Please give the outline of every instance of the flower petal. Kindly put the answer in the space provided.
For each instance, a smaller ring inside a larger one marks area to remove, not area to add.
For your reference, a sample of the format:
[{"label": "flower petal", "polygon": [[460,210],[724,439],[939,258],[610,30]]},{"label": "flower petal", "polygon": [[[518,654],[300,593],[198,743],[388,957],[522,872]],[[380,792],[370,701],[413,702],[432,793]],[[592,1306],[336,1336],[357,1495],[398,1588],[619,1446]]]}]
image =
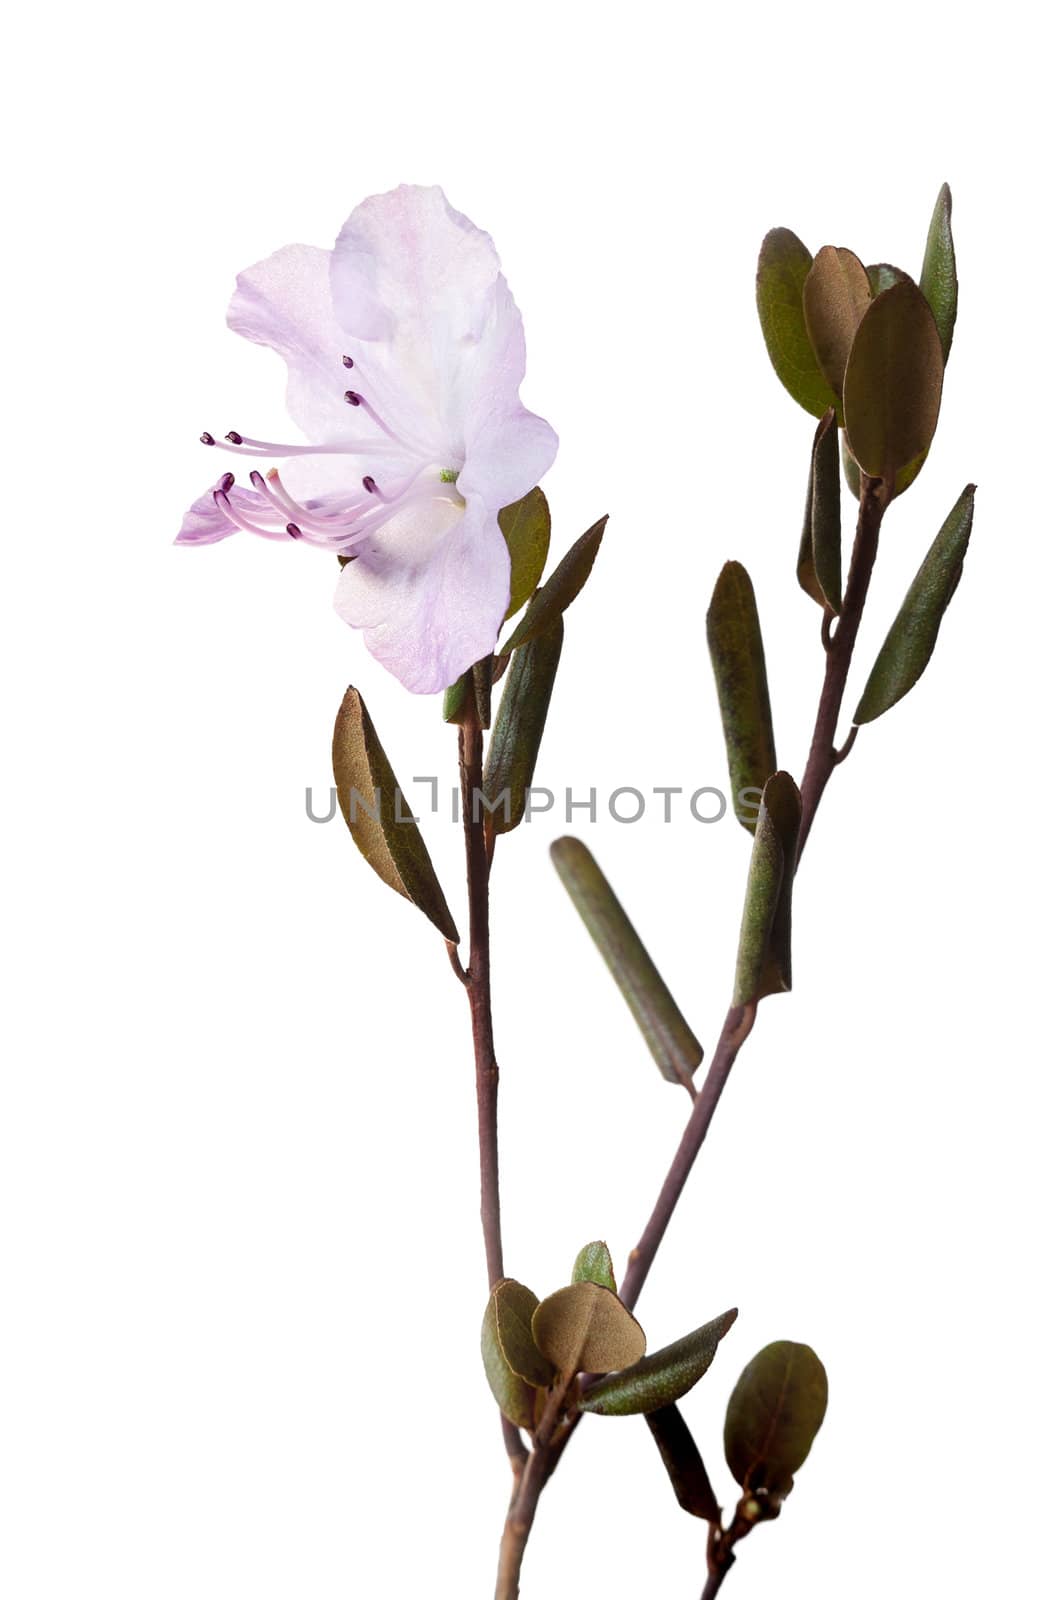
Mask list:
[{"label": "flower petal", "polygon": [[339,614],[352,627],[364,629],[368,650],[413,693],[440,692],[494,648],[509,599],[510,557],[494,512],[477,499],[467,500],[464,510],[452,500],[442,499],[404,506],[342,571],[334,603]]},{"label": "flower petal", "polygon": [[478,497],[497,511],[517,501],[537,484],[553,463],[558,449],[558,436],[543,419],[520,407],[508,414],[490,416],[468,442],[464,466],[456,483],[460,493]]},{"label": "flower petal", "polygon": [[[226,490],[229,499],[237,510],[257,520],[277,519],[276,510],[256,491],[233,487],[231,475],[225,474],[194,502],[185,514],[175,543],[182,545],[199,545],[217,542],[239,531],[215,501],[217,491]],[[288,540],[288,535],[282,530],[266,532],[261,536]]]},{"label": "flower petal", "polygon": [[344,401],[344,393],[351,385],[342,363],[346,339],[334,316],[329,279],[330,252],[319,248],[295,244],[287,246],[240,274],[228,311],[228,325],[243,337],[279,352],[290,368],[286,402],[291,416],[307,436],[320,443],[375,435],[372,423]]}]

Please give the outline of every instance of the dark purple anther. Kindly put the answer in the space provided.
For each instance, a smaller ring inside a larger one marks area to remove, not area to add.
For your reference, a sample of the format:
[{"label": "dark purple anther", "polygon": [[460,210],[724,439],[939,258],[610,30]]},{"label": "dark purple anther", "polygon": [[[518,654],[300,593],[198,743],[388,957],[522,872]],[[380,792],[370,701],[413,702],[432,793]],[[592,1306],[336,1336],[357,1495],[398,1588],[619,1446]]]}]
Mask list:
[{"label": "dark purple anther", "polygon": [[232,473],[226,472],[222,478],[220,487],[222,493],[227,495],[233,487],[235,483],[235,478]]},{"label": "dark purple anther", "polygon": [[216,442],[214,437],[208,432],[204,431],[200,436],[200,442],[208,446],[214,446]]},{"label": "dark purple anther", "polygon": [[365,490],[371,494],[378,492],[377,486],[373,477],[369,475],[365,475],[362,480],[362,484]]},{"label": "dark purple anther", "polygon": [[354,391],[345,391],[344,398],[349,405],[358,406],[362,404],[362,399],[360,395]]},{"label": "dark purple anther", "polygon": [[286,525],[286,531],[290,537],[297,539],[302,537],[301,529],[294,523],[291,522]]},{"label": "dark purple anther", "polygon": [[244,441],[242,435],[235,431],[229,431],[226,436],[227,440],[237,446],[242,445]]},{"label": "dark purple anther", "polygon": [[343,355],[341,359],[345,368],[353,368],[354,364],[353,359],[347,355]]}]

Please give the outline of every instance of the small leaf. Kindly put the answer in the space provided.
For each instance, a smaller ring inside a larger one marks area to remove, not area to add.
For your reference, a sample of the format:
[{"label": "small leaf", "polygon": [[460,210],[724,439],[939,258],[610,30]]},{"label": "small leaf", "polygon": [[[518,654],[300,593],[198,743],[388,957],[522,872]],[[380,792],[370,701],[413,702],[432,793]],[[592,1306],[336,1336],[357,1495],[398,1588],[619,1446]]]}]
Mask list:
[{"label": "small leaf", "polygon": [[801,795],[789,774],[779,771],[765,785],[762,806],[752,848],[749,875],[741,927],[733,1004],[739,1007],[791,988],[791,894],[801,813]]},{"label": "small leaf", "polygon": [[486,763],[483,788],[492,831],[496,836],[512,830],[522,820],[544,729],[563,643],[564,619],[559,615],[555,622],[516,654],[507,675]]},{"label": "small leaf", "polygon": [[505,1358],[499,1338],[493,1291],[482,1321],[481,1336],[481,1355],[486,1376],[497,1405],[504,1416],[516,1425],[531,1430],[535,1424],[535,1405],[537,1391],[515,1373]]},{"label": "small leaf", "polygon": [[873,300],[855,335],[844,383],[844,408],[848,443],[857,462],[869,476],[890,479],[929,448],[937,425],[943,376],[942,346],[931,310],[919,289],[910,281],[900,281]]},{"label": "small leaf", "polygon": [[608,1372],[630,1366],[644,1355],[646,1343],[643,1331],[615,1293],[593,1282],[583,1281],[566,1287],[549,1296],[539,1304],[532,1319],[532,1331],[539,1349],[568,1380],[577,1372]]},{"label": "small leaf", "polygon": [[952,197],[949,185],[944,183],[937,199],[929,228],[920,280],[920,287],[931,309],[941,339],[944,361],[949,359],[958,305],[958,285],[954,244],[951,227]]},{"label": "small leaf", "polygon": [[583,1248],[577,1256],[572,1273],[571,1283],[586,1282],[595,1283],[615,1293],[617,1289],[611,1255],[604,1241],[594,1241]]},{"label": "small leaf", "polygon": [[868,279],[872,289],[873,296],[877,296],[885,290],[902,281],[911,281],[910,275],[898,268],[888,263],[877,263],[866,268]]},{"label": "small leaf", "polygon": [[733,803],[738,820],[753,833],[757,817],[748,817],[749,803],[745,790],[761,790],[776,767],[771,708],[761,632],[753,586],[746,569],[738,562],[728,561],[720,572],[707,615],[707,636],[716,684],[726,744]]},{"label": "small leaf", "polygon": [[803,306],[803,287],[814,260],[805,246],[789,229],[777,228],[770,231],[763,242],[758,261],[756,293],[758,313],[765,342],[774,370],[789,394],[805,409],[818,418],[837,401],[821,372],[806,327]]},{"label": "small leaf", "polygon": [[575,599],[586,582],[595,561],[608,518],[604,516],[574,543],[541,589],[534,594],[524,616],[499,652],[499,656],[507,656],[527,643],[553,624]]},{"label": "small leaf", "polygon": [[498,520],[509,550],[511,562],[510,601],[505,620],[513,616],[526,602],[534,592],[544,569],[550,544],[551,522],[548,502],[541,488],[536,486],[520,500],[498,512]]},{"label": "small leaf", "polygon": [[450,943],[459,943],[459,936],[420,832],[377,735],[361,695],[353,688],[347,690],[338,713],[333,739],[333,767],[339,803],[358,849],[387,885],[417,906]]},{"label": "small leaf", "polygon": [[534,1387],[548,1387],[553,1380],[554,1372],[537,1347],[532,1334],[532,1319],[539,1302],[531,1290],[514,1280],[503,1278],[493,1287],[489,1303],[495,1319],[499,1347],[507,1363],[516,1374]]},{"label": "small leaf", "polygon": [[942,619],[959,582],[973,524],[975,485],[966,486],[936,537],[909,590],[881,648],[853,719],[858,726],[876,719],[907,695],[925,670],[934,650]]},{"label": "small leaf", "polygon": [[831,615],[838,615],[842,604],[841,581],[841,526],[839,452],[839,434],[835,411],[829,410],[818,424],[812,450],[804,520],[797,567],[799,585]]},{"label": "small leaf", "polygon": [[681,1508],[696,1517],[719,1524],[721,1517],[721,1509],[711,1486],[702,1457],[686,1423],[674,1404],[646,1414],[645,1418],[670,1478],[676,1498]]},{"label": "small leaf", "polygon": [[763,1349],[742,1372],[728,1404],[724,1436],[726,1459],[735,1479],[746,1492],[766,1491],[769,1495],[785,1495],[790,1489],[793,1476],[805,1461],[826,1413],[828,1394],[827,1375],[811,1347],[782,1340]]},{"label": "small leaf", "polygon": [[702,1378],[713,1360],[720,1341],[734,1324],[738,1314],[734,1308],[670,1345],[644,1358],[626,1370],[591,1385],[580,1400],[580,1408],[600,1415],[621,1416],[651,1412],[678,1401]]},{"label": "small leaf", "polygon": [[857,328],[873,298],[873,291],[863,264],[855,254],[847,249],[825,246],[817,253],[803,286],[803,306],[808,334],[820,368],[836,399],[841,398],[847,361]]},{"label": "small leaf", "polygon": [[652,1057],[667,1082],[687,1084],[703,1058],[703,1051],[623,908],[590,851],[576,838],[564,837],[551,844],[551,858],[564,885],[642,1033]]},{"label": "small leaf", "polygon": [[460,724],[465,721],[467,711],[471,705],[475,707],[479,725],[483,730],[491,727],[491,698],[493,679],[494,657],[488,656],[475,664],[457,680],[444,691],[443,708],[443,719],[450,724]]}]

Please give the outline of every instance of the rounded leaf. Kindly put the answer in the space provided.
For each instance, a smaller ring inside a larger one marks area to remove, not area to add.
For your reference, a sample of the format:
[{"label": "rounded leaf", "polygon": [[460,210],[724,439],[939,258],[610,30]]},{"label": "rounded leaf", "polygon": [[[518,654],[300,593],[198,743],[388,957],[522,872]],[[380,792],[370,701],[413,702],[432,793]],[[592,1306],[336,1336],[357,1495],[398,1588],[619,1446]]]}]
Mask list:
[{"label": "rounded leaf", "polygon": [[532,1318],[539,1302],[534,1293],[516,1280],[502,1279],[493,1287],[488,1308],[494,1316],[499,1347],[507,1363],[516,1375],[535,1387],[548,1387],[556,1374],[536,1345],[531,1330]]},{"label": "rounded leaf", "polygon": [[535,1425],[535,1404],[537,1391],[513,1371],[503,1354],[498,1335],[498,1327],[493,1304],[490,1300],[481,1323],[481,1353],[485,1374],[496,1403],[504,1416],[515,1425],[531,1430]]},{"label": "rounded leaf", "polygon": [[848,249],[825,246],[817,254],[803,286],[803,306],[808,334],[819,366],[834,395],[841,398],[847,362],[857,328],[873,299],[872,287],[865,269],[858,257]]},{"label": "rounded leaf", "polygon": [[745,1368],[736,1385],[728,1405],[724,1434],[725,1452],[729,1468],[744,1491],[784,1496],[791,1488],[791,1480],[806,1459],[826,1414],[828,1389],[826,1370],[810,1346],[781,1340],[764,1348]]},{"label": "rounded leaf", "polygon": [[818,418],[837,401],[819,367],[806,327],[803,306],[803,288],[812,264],[812,256],[800,239],[787,228],[775,228],[763,240],[758,262],[756,292],[758,313],[767,350],[774,369],[784,387],[802,407]]},{"label": "rounded leaf", "polygon": [[615,1294],[600,1285],[587,1280],[566,1287],[549,1296],[539,1304],[532,1319],[532,1334],[541,1352],[562,1373],[570,1376],[580,1371],[595,1373],[624,1369],[639,1361],[646,1349],[645,1336],[639,1324]]},{"label": "rounded leaf", "polygon": [[616,1293],[617,1288],[611,1255],[605,1241],[595,1241],[582,1248],[574,1263],[571,1282],[576,1283],[586,1281],[596,1283]]},{"label": "rounded leaf", "polygon": [[847,438],[852,455],[867,475],[890,480],[928,449],[937,426],[944,368],[942,345],[931,309],[915,284],[908,280],[897,283],[875,298],[857,329],[847,366],[843,394]]}]

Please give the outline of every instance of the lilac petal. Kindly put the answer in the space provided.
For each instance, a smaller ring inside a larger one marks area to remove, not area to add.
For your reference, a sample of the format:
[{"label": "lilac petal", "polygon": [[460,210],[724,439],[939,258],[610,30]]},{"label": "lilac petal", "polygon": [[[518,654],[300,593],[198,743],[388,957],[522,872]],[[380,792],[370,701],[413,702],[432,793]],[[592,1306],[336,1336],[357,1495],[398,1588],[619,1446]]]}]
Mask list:
[{"label": "lilac petal", "polygon": [[334,316],[329,279],[329,251],[299,244],[287,246],[240,274],[228,311],[228,326],[247,339],[277,351],[289,365],[287,404],[291,416],[308,437],[319,443],[376,436],[371,423],[343,399],[351,380],[342,363],[347,341]]},{"label": "lilac petal", "polygon": [[342,570],[334,603],[339,614],[352,627],[364,629],[367,648],[410,692],[426,694],[440,692],[494,648],[509,600],[510,558],[494,512],[474,498],[463,509],[450,499],[405,506]]},{"label": "lilac petal", "polygon": [[541,418],[521,407],[507,415],[491,416],[468,442],[465,463],[456,484],[461,494],[478,496],[497,511],[517,501],[538,483],[551,466],[557,453],[558,439],[553,429]]}]

